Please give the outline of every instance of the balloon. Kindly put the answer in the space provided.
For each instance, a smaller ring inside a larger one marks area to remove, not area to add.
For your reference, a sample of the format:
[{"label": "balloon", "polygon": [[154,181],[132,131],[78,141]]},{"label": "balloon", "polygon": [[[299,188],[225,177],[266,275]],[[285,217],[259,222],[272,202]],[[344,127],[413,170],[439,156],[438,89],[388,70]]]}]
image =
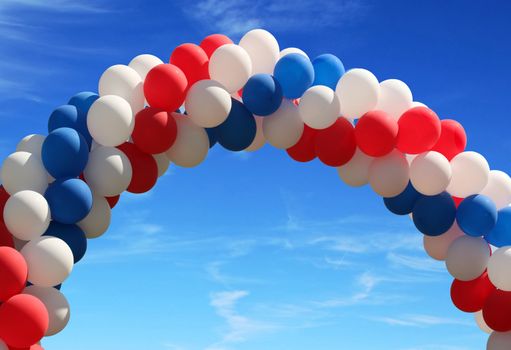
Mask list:
[{"label": "balloon", "polygon": [[496,289],[490,281],[486,272],[483,273],[483,274],[475,279],[468,281],[462,281],[455,279],[452,284],[450,293],[454,305],[463,312],[476,312],[481,310],[490,294]]},{"label": "balloon", "polygon": [[376,105],[375,109],[383,111],[396,121],[400,119],[401,115],[412,107],[412,103],[413,99],[412,94],[408,86],[402,81],[395,79],[388,79],[380,83],[380,93],[377,105]]},{"label": "balloon", "polygon": [[173,115],[177,123],[178,132],[176,140],[171,148],[166,151],[166,155],[170,161],[181,167],[193,167],[199,165],[207,156],[209,148],[209,139],[205,129],[196,125],[186,116],[175,114]]},{"label": "balloon", "polygon": [[158,168],[155,159],[149,154],[143,152],[133,144],[127,142],[117,147],[127,155],[132,167],[132,176],[131,181],[127,189],[128,192],[135,193],[144,193],[150,190],[156,183],[158,176]]},{"label": "balloon", "polygon": [[185,75],[181,69],[172,64],[160,64],[150,70],[146,77],[144,85],[144,94],[150,106],[170,112],[175,110],[181,106],[185,99],[188,86],[188,82]]},{"label": "balloon", "polygon": [[153,68],[158,65],[163,64],[163,61],[159,58],[153,55],[149,54],[143,54],[137,56],[130,61],[129,67],[135,70],[138,74],[143,82],[144,82],[147,75],[149,71]]},{"label": "balloon", "polygon": [[86,237],[90,239],[98,237],[105,233],[108,228],[110,224],[111,218],[111,207],[109,204],[108,199],[94,193],[93,201],[93,205],[91,210],[87,216],[76,224],[82,230]]},{"label": "balloon", "polygon": [[83,258],[87,249],[87,240],[85,235],[83,231],[77,225],[71,224],[63,224],[56,221],[52,221],[49,226],[47,230],[44,234],[44,236],[50,236],[59,238],[67,244],[71,250],[73,254],[75,264]]},{"label": "balloon", "polygon": [[281,106],[283,95],[281,87],[274,77],[268,74],[255,74],[248,80],[243,89],[243,102],[248,110],[254,114],[260,116],[267,116],[275,112]]},{"label": "balloon", "polygon": [[273,146],[280,149],[286,149],[292,147],[299,141],[304,129],[304,124],[300,117],[298,108],[288,99],[282,101],[280,108],[273,114],[264,118],[263,123],[263,133],[267,141]]},{"label": "balloon", "polygon": [[241,151],[248,147],[253,141],[255,137],[257,128],[254,117],[246,107],[240,102],[235,99],[232,99],[232,105],[231,110],[225,122],[216,127],[216,133],[219,143],[225,148],[232,151]]},{"label": "balloon", "polygon": [[464,129],[461,124],[453,120],[446,119],[441,121],[441,132],[440,136],[438,140],[432,149],[433,150],[442,153],[449,161],[453,158],[458,154],[464,151],[467,143],[467,137]]},{"label": "balloon", "polygon": [[470,151],[460,153],[451,160],[452,176],[451,181],[447,189],[448,192],[455,197],[464,198],[478,193],[485,188],[488,183],[490,170],[488,163],[484,157],[478,153]]},{"label": "balloon", "polygon": [[[7,229],[3,220],[0,220],[0,247],[14,247],[14,238],[11,233]],[[1,214],[4,211],[0,211]]]},{"label": "balloon", "polygon": [[315,153],[324,164],[335,167],[341,166],[347,163],[353,156],[357,148],[353,126],[347,119],[341,117],[336,120],[334,124],[327,128],[322,130],[319,130],[315,138]]},{"label": "balloon", "polygon": [[36,155],[26,152],[16,152],[9,155],[4,161],[1,170],[1,177],[3,186],[8,193],[12,195],[17,192],[25,190],[31,190],[40,193],[44,193],[48,185],[46,169],[45,170],[40,157]]},{"label": "balloon", "polygon": [[41,151],[43,143],[46,137],[44,135],[32,134],[23,138],[18,144],[16,148],[17,153],[18,152],[28,152],[40,157],[41,155]]},{"label": "balloon", "polygon": [[273,71],[276,63],[280,57],[280,51],[278,42],[272,34],[265,30],[261,29],[255,29],[246,33],[241,39],[239,43],[239,46],[246,50],[252,62],[252,74],[271,74]]},{"label": "balloon", "polygon": [[317,133],[317,129],[313,129],[306,125],[305,125],[301,136],[297,143],[293,146],[287,149],[287,152],[291,158],[297,161],[302,162],[308,162],[316,158],[315,147],[315,138]]},{"label": "balloon", "polygon": [[456,215],[456,208],[453,200],[447,192],[443,192],[433,196],[421,196],[416,202],[413,211],[413,220],[415,225],[419,231],[426,235],[437,236],[447,232],[453,225]]},{"label": "balloon", "polygon": [[367,155],[357,148],[354,155],[351,160],[342,166],[337,168],[338,174],[343,181],[350,186],[355,187],[359,187],[365,185],[369,182],[369,170],[374,158]]},{"label": "balloon", "polygon": [[446,260],[446,266],[449,273],[455,278],[461,281],[471,281],[482,275],[486,268],[491,253],[488,245],[482,238],[463,235],[454,240],[448,249]]},{"label": "balloon", "polygon": [[116,146],[127,140],[130,136],[133,130],[135,121],[133,115],[132,110],[126,100],[118,96],[112,95],[107,95],[99,98],[90,108],[87,119],[87,125],[90,132],[95,141],[104,146]]},{"label": "balloon", "polygon": [[504,246],[494,251],[488,262],[488,274],[491,281],[498,289],[506,291],[511,291],[511,277],[509,273],[509,268],[511,260],[511,246]]},{"label": "balloon", "polygon": [[497,222],[493,229],[485,236],[486,241],[492,245],[498,247],[502,247],[507,245],[511,245],[511,207],[507,207],[498,211]]},{"label": "balloon", "polygon": [[52,336],[62,331],[68,323],[70,318],[70,307],[68,302],[64,295],[61,292],[54,288],[48,287],[30,286],[24,289],[23,294],[31,295],[39,299],[44,305],[48,313],[49,319],[48,328],[44,336]]},{"label": "balloon", "polygon": [[109,95],[114,95],[120,97],[129,103],[129,104],[134,114],[143,109],[145,100],[144,95],[144,84],[139,74],[131,67],[119,64],[110,67],[103,73],[99,81],[98,90],[101,97]]},{"label": "balloon", "polygon": [[487,196],[491,198],[499,210],[505,208],[511,204],[511,179],[508,174],[501,171],[495,170],[491,170],[488,179],[488,183],[480,193]]},{"label": "balloon", "polygon": [[257,130],[256,131],[256,135],[250,146],[245,149],[245,151],[252,152],[256,151],[263,147],[265,145],[266,141],[263,131],[263,122],[265,118],[261,117],[255,117]]},{"label": "balloon", "polygon": [[44,335],[48,328],[49,322],[49,317],[45,306],[39,299],[31,295],[19,294],[12,297],[4,303],[0,305],[0,338],[11,347],[24,348],[29,347],[40,340]]},{"label": "balloon", "polygon": [[[496,289],[489,295],[483,308],[483,316],[486,323],[490,328],[497,332],[506,332],[511,331],[511,292],[504,291]],[[509,348],[509,341],[508,343],[506,348]]]},{"label": "balloon", "polygon": [[[86,117],[89,110],[91,106],[99,97],[99,95],[93,92],[86,91],[78,93],[69,99],[68,104],[74,106],[75,106],[78,114],[78,119],[76,119],[80,121],[80,128],[76,130],[89,140],[88,136],[90,136],[87,132],[86,121]],[[67,127],[72,127],[68,125],[56,125],[55,128],[69,126]]]},{"label": "balloon", "polygon": [[157,154],[153,154],[153,158],[155,159],[157,165],[158,173],[158,177],[159,177],[163,176],[166,172],[170,164],[170,162],[165,153],[163,153],[165,152]]},{"label": "balloon", "polygon": [[316,85],[306,90],[301,99],[298,108],[301,117],[305,124],[314,129],[325,129],[333,125],[340,115],[340,106],[338,97],[333,90],[328,87],[320,85]]},{"label": "balloon", "polygon": [[73,224],[81,220],[87,216],[92,207],[92,192],[88,185],[80,179],[76,178],[69,178],[71,179],[57,180],[49,186],[45,193],[45,197],[48,202],[51,213],[52,219],[64,224]]},{"label": "balloon", "polygon": [[421,194],[432,196],[444,192],[449,184],[452,176],[452,171],[449,161],[440,153],[433,151],[428,151],[416,156],[410,164],[410,178],[413,185]]},{"label": "balloon", "polygon": [[461,229],[467,234],[475,237],[485,235],[493,229],[497,221],[497,208],[491,199],[484,195],[471,195],[462,201],[458,208],[456,219]]},{"label": "balloon", "polygon": [[98,95],[91,93],[81,93],[71,98],[69,105],[63,105],[54,110],[50,116],[48,122],[48,133],[59,128],[66,127],[71,128],[79,132],[86,140],[89,147],[92,141],[92,137],[87,127],[87,115],[91,106],[99,97]]},{"label": "balloon", "polygon": [[243,87],[248,80],[252,72],[252,63],[249,55],[245,49],[240,46],[232,44],[226,44],[219,47],[211,56],[209,64],[209,72],[211,79],[215,80],[222,84],[229,93],[233,93],[236,92]]},{"label": "balloon", "polygon": [[170,57],[169,63],[174,65],[180,68],[186,77],[188,83],[188,87],[190,87],[199,80],[209,79],[208,65],[209,61],[209,57],[200,46],[190,43],[186,43],[176,47]]},{"label": "balloon", "polygon": [[293,53],[300,54],[309,59],[309,56],[302,50],[298,48],[292,47],[291,47],[281,50],[280,54],[280,58],[284,57],[286,55]]},{"label": "balloon", "polygon": [[450,229],[446,232],[440,235],[436,236],[423,235],[423,241],[424,249],[429,256],[436,260],[445,261],[447,257],[447,252],[449,247],[453,241],[459,237],[464,235],[463,231],[459,227],[455,221]]},{"label": "balloon", "polygon": [[74,259],[72,251],[66,243],[59,238],[48,236],[43,236],[30,241],[20,250],[27,263],[28,269],[28,281],[35,285],[46,287],[51,287],[62,283],[71,273],[73,266]]},{"label": "balloon", "polygon": [[396,121],[386,113],[382,111],[376,110],[365,113],[357,122],[355,128],[355,134],[358,147],[366,154],[372,157],[380,157],[389,153],[395,148],[398,131],[398,125]]},{"label": "balloon", "polygon": [[203,80],[194,84],[189,90],[185,102],[185,108],[190,118],[197,125],[206,128],[216,127],[224,122],[229,114],[232,105],[231,96],[220,83],[213,80]]},{"label": "balloon", "polygon": [[505,350],[509,349],[509,345],[511,342],[511,332],[499,332],[493,331],[495,332],[492,332],[488,340],[487,345],[487,350]]},{"label": "balloon", "polygon": [[113,196],[118,195],[127,189],[131,181],[132,173],[132,169],[131,164],[127,156],[121,151],[116,148],[100,146],[93,150],[89,156],[89,161],[84,171],[84,178],[91,188],[93,192],[103,196]]},{"label": "balloon", "polygon": [[6,227],[12,235],[22,240],[29,240],[34,239],[42,235],[48,227],[51,215],[49,205],[45,198],[40,194],[36,192],[28,190],[24,190],[16,193],[9,198],[6,203],[3,214]]},{"label": "balloon", "polygon": [[20,293],[23,289],[26,283],[28,271],[27,265],[22,255],[16,250],[10,247],[0,246],[0,285],[2,286],[0,289],[0,304],[6,301],[13,296]]},{"label": "balloon", "polygon": [[314,77],[313,85],[323,85],[328,87],[334,91],[340,78],[345,73],[345,69],[343,64],[339,58],[334,55],[330,54],[323,54],[316,57],[312,62],[314,70]]},{"label": "balloon", "polygon": [[133,143],[143,152],[150,154],[155,154],[164,152],[170,148],[175,141],[177,134],[177,126],[172,114],[152,107],[148,107],[138,113],[135,118],[135,124],[132,135]]},{"label": "balloon", "polygon": [[[120,195],[115,195],[117,196],[105,197],[104,197],[107,201],[111,209],[115,207],[117,204],[120,198]],[[93,209],[92,207],[91,212],[94,208],[94,198],[93,200]],[[168,160],[167,158],[167,162],[169,162]],[[91,214],[90,212],[89,215]],[[163,155],[165,155],[164,153]],[[166,156],[165,157],[166,159]]]},{"label": "balloon", "polygon": [[415,154],[423,153],[432,149],[439,139],[441,132],[441,124],[439,119],[435,112],[425,107],[415,107],[404,112],[398,120],[399,130],[396,147],[404,153]]},{"label": "balloon", "polygon": [[202,48],[209,58],[211,58],[212,54],[220,47],[227,44],[231,44],[233,43],[231,39],[226,36],[222,34],[213,34],[208,36],[200,43],[200,47]]},{"label": "balloon", "polygon": [[[484,332],[488,334],[491,334],[493,331],[486,323],[484,320],[482,310],[481,310],[474,313],[474,316],[476,323],[480,329]],[[511,337],[510,340],[511,342]]]},{"label": "balloon", "polygon": [[312,84],[314,80],[314,69],[309,59],[300,54],[294,53],[286,55],[279,59],[275,66],[274,72],[273,74],[282,87],[283,95],[289,99],[300,98],[304,93]]},{"label": "balloon", "polygon": [[409,183],[405,190],[396,196],[384,198],[384,203],[388,210],[395,214],[400,215],[406,215],[412,213],[414,206],[416,202],[420,197],[420,193],[415,189],[411,182]]},{"label": "balloon", "polygon": [[354,119],[359,118],[366,113],[376,107],[380,92],[380,86],[376,77],[369,71],[364,69],[356,68],[348,71],[343,75],[337,84],[336,88],[336,92],[339,97],[341,108],[341,112],[343,116],[349,119]]},{"label": "balloon", "polygon": [[394,151],[382,157],[373,160],[369,168],[369,183],[374,191],[381,196],[386,197],[393,197],[398,195],[407,187],[409,180],[409,168],[405,156],[400,152],[394,149]]}]

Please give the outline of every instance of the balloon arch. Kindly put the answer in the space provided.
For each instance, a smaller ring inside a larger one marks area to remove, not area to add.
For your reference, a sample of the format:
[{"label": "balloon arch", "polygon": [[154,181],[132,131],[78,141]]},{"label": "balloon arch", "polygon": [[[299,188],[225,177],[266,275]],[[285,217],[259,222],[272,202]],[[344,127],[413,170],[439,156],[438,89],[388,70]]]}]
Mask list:
[{"label": "balloon arch", "polygon": [[301,49],[288,48],[281,51],[275,38],[268,31],[257,29],[245,34],[237,45],[221,34],[209,35],[198,45],[189,43],[178,46],[171,54],[169,64],[149,54],[137,56],[127,65],[114,65],[104,72],[99,81],[99,93],[81,92],[53,111],[48,121],[48,135],[30,135],[21,140],[15,151],[4,160],[1,172],[0,202],[2,215],[0,222],[0,349],[41,349],[40,339],[59,333],[69,321],[69,305],[59,288],[86,252],[87,240],[101,236],[109,227],[111,211],[122,192],[143,193],[152,188],[171,162],[180,167],[192,167],[201,163],[215,143],[231,151],[255,151],[266,143],[286,151],[295,161],[308,162],[316,158],[326,165],[336,168],[341,179],[350,186],[370,185],[393,214],[411,216],[416,227],[424,236],[424,249],[435,260],[445,260],[447,270],[454,278],[451,288],[452,301],[461,311],[473,313],[479,328],[490,334],[487,350],[511,349],[511,178],[501,171],[491,170],[485,158],[476,152],[466,151],[466,136],[463,127],[454,120],[442,120],[426,105],[413,101],[410,89],[401,80],[391,79],[380,82],[369,70],[358,68],[347,70],[335,55],[323,54],[311,60]]}]

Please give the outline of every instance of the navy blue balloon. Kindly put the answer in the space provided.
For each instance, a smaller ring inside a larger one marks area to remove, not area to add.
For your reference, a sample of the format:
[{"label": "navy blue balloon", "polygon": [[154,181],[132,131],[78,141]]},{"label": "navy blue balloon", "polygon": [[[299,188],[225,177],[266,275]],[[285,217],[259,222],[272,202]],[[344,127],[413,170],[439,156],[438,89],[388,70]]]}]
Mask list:
[{"label": "navy blue balloon", "polygon": [[51,236],[56,237],[64,241],[70,248],[73,254],[74,259],[74,263],[76,263],[82,259],[87,249],[87,239],[85,233],[77,225],[71,224],[63,224],[52,220],[47,230],[44,234],[44,236]]},{"label": "navy blue balloon", "polygon": [[59,128],[66,127],[71,128],[79,132],[86,140],[89,147],[92,143],[92,137],[87,127],[87,113],[83,114],[79,112],[76,106],[72,105],[63,105],[54,110],[50,116],[48,122],[48,133]]},{"label": "navy blue balloon", "polygon": [[257,128],[255,119],[251,112],[240,102],[237,100],[232,98],[232,105],[231,110],[226,120],[220,125],[215,128],[218,143],[222,145],[225,148],[232,151],[241,151],[251,145],[256,135]]},{"label": "navy blue balloon", "polygon": [[209,142],[209,148],[212,148],[217,142],[216,128],[207,128],[205,129],[206,131],[208,136]]},{"label": "navy blue balloon", "polygon": [[276,65],[274,71],[274,76],[281,85],[284,96],[289,99],[293,99],[301,97],[306,90],[311,86],[314,80],[314,69],[312,64],[308,58],[300,54],[294,53],[286,55],[279,60]]},{"label": "navy blue balloon", "polygon": [[93,200],[93,195],[88,185],[80,179],[74,178],[69,179],[57,180],[51,184],[49,186],[45,193],[45,197],[49,205],[52,217],[52,219],[64,224],[74,224],[86,217],[92,208]]},{"label": "navy blue balloon", "polygon": [[472,195],[466,198],[459,204],[457,212],[456,220],[459,227],[468,235],[476,237],[482,236],[488,234],[494,227],[497,221],[497,209],[495,203],[487,196],[478,194],[476,195]]},{"label": "navy blue balloon", "polygon": [[484,237],[487,242],[492,245],[500,248],[501,247],[511,245],[511,207],[506,207],[498,211],[498,215],[496,224],[492,230]]},{"label": "navy blue balloon", "polygon": [[266,116],[275,112],[281,105],[283,97],[282,89],[278,81],[272,76],[268,74],[256,74],[248,80],[243,89],[242,97],[246,108],[256,115],[261,116]]},{"label": "navy blue balloon", "polygon": [[388,198],[384,198],[384,203],[388,210],[395,214],[400,215],[406,215],[411,213],[417,200],[421,195],[413,186],[410,181],[405,190],[397,196]]},{"label": "navy blue balloon", "polygon": [[89,148],[86,140],[77,130],[66,127],[62,127],[54,130],[47,136],[42,146],[41,156],[44,165],[49,174],[58,179],[65,178],[78,177],[83,171],[87,165],[89,153]]},{"label": "navy blue balloon", "polygon": [[427,196],[421,195],[416,202],[413,211],[413,220],[415,225],[419,231],[426,235],[433,236],[441,235],[450,229],[454,222],[456,217],[456,206],[451,196],[446,192],[433,196]]},{"label": "navy blue balloon", "polygon": [[339,80],[345,72],[344,66],[340,59],[334,55],[330,54],[322,54],[314,59],[312,62],[314,69],[314,73],[315,77],[314,80],[313,85],[323,85],[335,90]]}]

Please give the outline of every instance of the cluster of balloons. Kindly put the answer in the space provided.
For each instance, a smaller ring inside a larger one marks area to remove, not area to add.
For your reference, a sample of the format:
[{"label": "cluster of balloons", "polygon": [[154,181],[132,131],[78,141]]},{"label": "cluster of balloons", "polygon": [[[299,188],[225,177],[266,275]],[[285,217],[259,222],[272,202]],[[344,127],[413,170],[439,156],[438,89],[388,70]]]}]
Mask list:
[{"label": "cluster of balloons", "polygon": [[48,134],[26,136],[3,163],[1,173],[0,210],[0,349],[40,349],[38,343],[42,337],[58,334],[69,321],[69,305],[59,288],[86,253],[87,240],[101,236],[108,229],[112,209],[123,192],[142,193],[149,191],[172,163],[182,167],[198,166],[216,143],[230,151],[256,151],[267,143],[286,152],[294,160],[306,163],[317,158],[327,166],[335,167],[341,179],[350,186],[370,185],[393,214],[411,216],[416,227],[424,236],[424,248],[432,258],[445,261],[448,272],[455,278],[451,290],[452,302],[462,311],[474,313],[477,324],[490,335],[488,350],[511,349],[511,240],[511,178],[503,172],[491,169],[482,154],[466,150],[467,139],[463,127],[455,120],[441,119],[423,103],[415,102],[408,86],[397,78],[380,82],[369,70],[358,68],[346,70],[340,59],[329,53],[310,59],[301,49],[292,48],[281,49],[272,34],[257,28],[245,34],[237,45],[221,33],[208,36],[199,45],[188,43],[175,47],[167,63],[150,54],[139,55],[126,65],[110,66],[99,79],[98,93],[81,92],[53,111],[48,122]]}]

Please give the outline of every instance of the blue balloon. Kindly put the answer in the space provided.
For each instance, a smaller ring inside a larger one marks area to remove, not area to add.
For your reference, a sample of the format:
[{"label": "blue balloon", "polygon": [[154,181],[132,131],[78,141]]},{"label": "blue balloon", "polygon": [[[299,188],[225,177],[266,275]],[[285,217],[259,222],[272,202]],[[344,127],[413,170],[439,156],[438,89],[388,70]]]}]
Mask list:
[{"label": "blue balloon", "polygon": [[[60,291],[62,286],[62,284],[58,284],[58,285],[52,287]],[[26,287],[32,286],[33,284],[31,282],[27,281],[26,283]]]},{"label": "blue balloon", "polygon": [[314,80],[313,85],[323,85],[335,90],[339,80],[345,72],[344,66],[340,59],[334,55],[330,54],[324,54],[315,58],[312,62],[314,69]]},{"label": "blue balloon", "polygon": [[406,215],[411,213],[417,200],[421,195],[413,186],[410,181],[405,190],[397,196],[388,198],[384,198],[384,203],[388,210],[395,214],[400,215]]},{"label": "blue balloon", "polygon": [[50,132],[46,138],[42,146],[41,156],[44,165],[49,174],[58,179],[65,178],[78,177],[83,171],[87,165],[89,154],[89,149],[86,139],[77,131],[67,127],[62,127]]},{"label": "blue balloon", "polygon": [[501,247],[511,245],[511,207],[507,207],[498,211],[498,215],[496,224],[492,230],[484,237],[487,242],[492,245],[500,248]]},{"label": "blue balloon", "polygon": [[433,236],[441,235],[450,229],[454,222],[456,217],[456,207],[453,199],[447,192],[443,192],[434,196],[427,196],[421,195],[416,202],[413,211],[413,220],[415,225],[419,231],[426,235]]},{"label": "blue balloon", "polygon": [[85,139],[90,148],[92,141],[92,137],[87,127],[87,114],[83,114],[79,112],[76,106],[72,105],[63,105],[54,110],[50,116],[48,122],[48,133],[59,128],[66,127],[71,128],[79,132]]},{"label": "blue balloon", "polygon": [[93,92],[81,92],[71,97],[71,98],[68,103],[70,105],[74,105],[77,109],[79,114],[86,117],[87,114],[91,106],[99,97],[99,95]]},{"label": "blue balloon", "polygon": [[276,65],[274,71],[274,76],[280,84],[282,88],[283,94],[286,98],[293,99],[301,97],[306,90],[311,86],[314,80],[314,69],[312,64],[308,58],[300,54],[294,53],[286,55],[279,60]]},{"label": "blue balloon", "polygon": [[56,237],[64,241],[70,248],[73,254],[74,258],[74,263],[76,263],[82,259],[87,249],[87,239],[85,234],[77,225],[71,224],[63,224],[52,220],[47,230],[44,234],[44,236],[51,236]]},{"label": "blue balloon", "polygon": [[49,205],[52,219],[63,224],[74,224],[86,217],[92,208],[93,200],[93,195],[88,185],[80,179],[74,178],[66,179],[57,180],[51,184],[49,186],[45,193],[45,197]]},{"label": "blue balloon", "polygon": [[467,235],[477,237],[488,234],[494,227],[497,221],[497,209],[495,203],[487,196],[478,194],[476,195],[472,195],[466,198],[459,204],[456,219],[459,226]]},{"label": "blue balloon", "polygon": [[225,148],[232,151],[241,151],[251,145],[256,135],[257,128],[255,119],[251,112],[240,102],[237,100],[232,98],[232,105],[231,110],[226,120],[220,125],[215,128],[218,143],[222,145]]},{"label": "blue balloon", "polygon": [[243,102],[246,108],[256,115],[261,116],[266,116],[275,112],[281,105],[283,97],[282,89],[278,81],[272,76],[268,74],[256,74],[248,80],[243,89]]},{"label": "blue balloon", "polygon": [[209,148],[212,148],[217,142],[217,137],[215,128],[205,128],[206,131],[208,136],[209,142]]}]

